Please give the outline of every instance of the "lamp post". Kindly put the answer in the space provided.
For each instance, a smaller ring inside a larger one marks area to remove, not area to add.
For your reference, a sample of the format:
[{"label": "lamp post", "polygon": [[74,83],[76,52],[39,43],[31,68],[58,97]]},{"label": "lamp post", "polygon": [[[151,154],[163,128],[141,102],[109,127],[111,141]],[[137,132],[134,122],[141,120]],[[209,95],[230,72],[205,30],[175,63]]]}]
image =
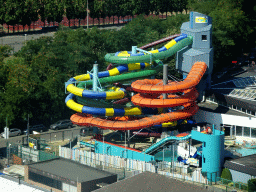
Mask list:
[{"label": "lamp post", "polygon": [[70,145],[70,159],[72,159],[72,154],[71,143],[71,139],[69,139]]},{"label": "lamp post", "polygon": [[25,44],[26,46],[26,42],[27,34],[25,34]]},{"label": "lamp post", "polygon": [[10,153],[11,149],[10,151],[11,145],[11,143],[8,143],[8,150],[9,148],[8,153],[8,162],[7,163],[9,168],[10,160]]},{"label": "lamp post", "polygon": [[89,15],[89,13],[88,10],[89,12],[88,7],[88,0],[87,1],[87,30],[88,28]]},{"label": "lamp post", "polygon": [[104,170],[105,156],[104,152],[105,154],[104,150],[104,146],[105,148],[104,143],[104,133],[103,135],[103,170]]}]

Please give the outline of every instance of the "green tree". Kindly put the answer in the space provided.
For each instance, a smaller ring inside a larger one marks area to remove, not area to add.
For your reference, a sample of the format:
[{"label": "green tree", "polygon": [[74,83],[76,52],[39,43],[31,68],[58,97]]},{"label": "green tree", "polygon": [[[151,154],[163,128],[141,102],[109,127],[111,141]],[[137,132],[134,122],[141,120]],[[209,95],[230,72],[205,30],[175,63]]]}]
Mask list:
[{"label": "green tree", "polygon": [[5,22],[6,7],[6,1],[4,0],[0,0],[0,2],[2,6],[0,8],[0,23],[2,26]]},{"label": "green tree", "polygon": [[77,0],[71,1],[66,0],[65,3],[66,16],[69,20],[69,28],[70,26],[70,19],[79,19],[79,26],[80,28],[80,23],[81,19],[85,19],[87,14],[86,9],[86,5],[87,7],[86,1],[81,0]]},{"label": "green tree", "polygon": [[248,180],[248,192],[252,192],[256,191],[256,179],[252,179]]},{"label": "green tree", "polygon": [[64,13],[64,8],[65,6],[64,1],[60,0],[53,1],[51,0],[47,0],[46,3],[45,7],[44,8],[46,15],[47,21],[50,22],[58,22],[58,23],[62,21]]},{"label": "green tree", "polygon": [[19,9],[23,10],[22,14],[19,20],[19,22],[22,26],[23,24],[23,32],[24,30],[24,26],[27,25],[29,26],[29,30],[30,28],[31,22],[36,21],[39,19],[38,11],[39,5],[37,1],[29,0],[24,0],[23,4],[21,5],[20,5]]},{"label": "green tree", "polygon": [[39,0],[39,6],[38,13],[41,20],[44,24],[44,28],[45,27],[45,23],[47,16],[46,9],[46,5],[48,1],[49,0]]},{"label": "green tree", "polygon": [[230,170],[228,168],[224,168],[222,171],[221,176],[221,178],[225,179],[224,182],[226,184],[230,181],[232,181],[232,176]]},{"label": "green tree", "polygon": [[[4,21],[5,21],[7,25],[11,25],[13,26],[13,33],[14,31],[14,25],[18,23],[23,14],[23,10],[18,8],[24,4],[24,2],[23,1],[15,0],[6,0],[5,4],[6,8],[6,12],[5,14]],[[9,32],[9,26],[8,27],[8,34]]]}]

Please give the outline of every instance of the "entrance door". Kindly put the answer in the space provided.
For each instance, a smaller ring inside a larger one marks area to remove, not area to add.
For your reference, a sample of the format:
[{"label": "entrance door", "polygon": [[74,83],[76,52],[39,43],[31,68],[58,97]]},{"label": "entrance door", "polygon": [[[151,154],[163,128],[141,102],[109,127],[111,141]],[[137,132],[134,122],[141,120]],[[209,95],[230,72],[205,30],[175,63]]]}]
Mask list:
[{"label": "entrance door", "polygon": [[225,136],[232,136],[232,126],[230,125],[223,125],[224,130],[225,134]]}]

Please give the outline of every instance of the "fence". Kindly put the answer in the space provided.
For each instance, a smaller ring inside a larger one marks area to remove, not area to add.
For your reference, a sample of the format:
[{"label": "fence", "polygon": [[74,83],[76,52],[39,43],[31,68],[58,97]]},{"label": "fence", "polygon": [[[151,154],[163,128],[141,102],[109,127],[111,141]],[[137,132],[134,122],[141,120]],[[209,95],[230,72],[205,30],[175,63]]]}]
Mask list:
[{"label": "fence", "polygon": [[10,160],[11,154],[14,154],[21,158],[25,161],[29,162],[32,161],[37,162],[52,159],[57,158],[57,156],[53,154],[45,152],[46,151],[36,150],[29,147],[24,146],[21,144],[12,143],[8,142],[7,145],[6,152],[7,150],[7,158],[9,158]]},{"label": "fence", "polygon": [[77,161],[84,164],[94,167],[101,168],[105,170],[109,170],[111,172],[119,170],[123,168],[125,177],[133,176],[142,172],[147,171],[152,172],[156,172],[156,171],[160,174],[194,182],[198,182],[208,184],[208,180],[202,175],[201,170],[196,168],[192,169],[180,162],[174,162],[174,164],[171,162],[159,162],[154,164],[154,162],[150,163],[149,162],[139,161],[134,159],[130,159],[122,158],[117,156],[113,156],[105,155],[88,151],[76,149],[74,148],[72,149],[59,146],[59,156]]},{"label": "fence", "polygon": [[224,185],[229,185],[227,186],[235,188],[237,189],[248,190],[248,184],[243,183],[239,182],[233,182],[233,181],[218,177],[217,176],[217,180],[219,184]]},{"label": "fence", "polygon": [[[19,25],[9,25],[5,24],[0,27],[0,35],[3,34],[8,34],[17,32],[21,33],[30,31],[47,30],[54,30],[56,26],[62,25],[72,27],[87,26],[87,18],[85,19],[81,19],[79,22],[79,19],[72,19],[68,20],[65,16],[63,19],[60,23],[56,22],[47,22],[47,20],[44,22],[39,19],[38,21],[32,22],[30,26],[26,25],[25,26]],[[115,16],[110,16],[112,17],[101,18],[97,19],[97,18],[94,19],[90,17],[88,19],[88,24],[89,26],[102,25],[108,25],[121,24],[126,23],[132,20],[132,17],[130,16],[119,17]],[[162,19],[166,19],[166,15],[161,15],[150,14],[149,16],[158,17],[158,18]],[[137,18],[137,15],[134,15],[133,18]],[[50,29],[46,29],[45,27],[49,28]],[[147,16],[145,16],[145,17],[149,17]]]}]

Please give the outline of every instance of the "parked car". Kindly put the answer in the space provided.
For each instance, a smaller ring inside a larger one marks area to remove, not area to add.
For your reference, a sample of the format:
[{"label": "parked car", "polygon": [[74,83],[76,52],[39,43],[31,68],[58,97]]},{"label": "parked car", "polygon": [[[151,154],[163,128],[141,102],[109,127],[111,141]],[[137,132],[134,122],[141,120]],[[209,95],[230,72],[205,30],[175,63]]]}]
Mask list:
[{"label": "parked car", "polygon": [[[21,135],[21,130],[17,128],[13,128],[9,129],[9,137]],[[5,133],[3,133],[5,132],[1,133],[1,137],[5,138]]]},{"label": "parked car", "polygon": [[[47,131],[48,129],[42,124],[38,124],[40,125],[34,125],[30,127],[29,128],[29,134],[32,134],[33,132],[34,131],[42,133],[43,131]],[[27,134],[27,130],[26,131],[25,129],[24,134]]]},{"label": "parked car", "polygon": [[56,123],[51,125],[50,128],[51,129],[56,130],[61,129],[72,128],[73,126],[73,122],[72,124],[71,120],[61,120]]}]

